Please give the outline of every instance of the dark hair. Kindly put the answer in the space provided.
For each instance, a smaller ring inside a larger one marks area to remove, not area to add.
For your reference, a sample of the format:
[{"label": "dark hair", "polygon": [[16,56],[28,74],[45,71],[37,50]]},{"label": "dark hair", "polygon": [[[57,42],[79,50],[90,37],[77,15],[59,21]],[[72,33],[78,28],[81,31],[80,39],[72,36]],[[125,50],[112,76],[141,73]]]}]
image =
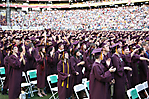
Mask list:
[{"label": "dark hair", "polygon": [[48,50],[48,54],[52,51],[53,47],[52,47]]},{"label": "dark hair", "polygon": [[100,55],[101,54],[93,56],[96,58],[94,59],[99,59]]},{"label": "dark hair", "polygon": [[146,42],[142,42],[142,46],[146,46],[147,43]]},{"label": "dark hair", "polygon": [[139,54],[141,54],[144,49],[142,48],[139,49]]},{"label": "dark hair", "polygon": [[112,48],[111,51],[113,55],[116,51],[115,48]]}]

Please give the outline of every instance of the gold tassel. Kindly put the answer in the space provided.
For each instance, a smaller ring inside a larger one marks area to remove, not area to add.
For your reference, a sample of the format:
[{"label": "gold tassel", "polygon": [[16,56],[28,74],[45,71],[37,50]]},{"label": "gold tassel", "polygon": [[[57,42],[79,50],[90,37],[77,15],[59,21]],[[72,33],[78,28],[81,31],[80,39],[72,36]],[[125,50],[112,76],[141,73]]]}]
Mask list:
[{"label": "gold tassel", "polygon": [[118,55],[117,47],[116,45],[116,52]]},{"label": "gold tassel", "polygon": [[101,52],[100,59],[101,60],[103,60],[102,54]]},{"label": "gold tassel", "polygon": [[[63,74],[65,72],[64,63],[63,61]],[[64,80],[62,83],[62,88],[64,85]]]},{"label": "gold tassel", "polygon": [[64,58],[64,51],[63,53],[63,60]]},{"label": "gold tassel", "polygon": [[124,50],[122,50],[122,54],[124,54]]},{"label": "gold tassel", "polygon": [[[67,87],[65,88],[69,88],[69,84],[68,86],[69,82],[69,76],[67,79]],[[68,71],[67,69],[69,75],[69,63],[67,61],[67,63]]]}]

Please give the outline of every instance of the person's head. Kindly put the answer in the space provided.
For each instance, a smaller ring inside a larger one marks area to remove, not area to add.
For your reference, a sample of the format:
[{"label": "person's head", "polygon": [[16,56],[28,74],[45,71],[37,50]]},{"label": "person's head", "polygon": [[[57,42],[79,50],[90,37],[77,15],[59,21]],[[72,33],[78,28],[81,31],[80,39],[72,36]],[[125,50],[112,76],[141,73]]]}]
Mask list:
[{"label": "person's head", "polygon": [[146,42],[142,42],[142,47],[145,48],[146,51],[147,49],[148,44]]},{"label": "person's head", "polygon": [[33,43],[29,43],[29,48],[33,47],[32,48],[34,47]]},{"label": "person's head", "polygon": [[45,47],[43,47],[42,50],[43,53],[45,53]]},{"label": "person's head", "polygon": [[80,56],[80,52],[78,50],[76,53],[76,56]]},{"label": "person's head", "polygon": [[122,50],[120,46],[118,45],[121,43],[117,43],[111,46],[112,49],[112,53],[114,53],[118,54],[122,53]]},{"label": "person's head", "polygon": [[146,52],[144,48],[140,48],[139,51],[138,55],[139,54],[144,54]]},{"label": "person's head", "polygon": [[74,51],[74,56],[79,57],[80,55],[79,49],[73,49]]},{"label": "person's head", "polygon": [[29,45],[30,43],[30,41],[29,40],[25,40],[25,45]]},{"label": "person's head", "polygon": [[67,52],[63,52],[63,54],[61,58],[63,62],[66,58],[67,61],[69,58],[69,54]]},{"label": "person's head", "polygon": [[102,49],[103,48],[96,48],[98,49],[94,49],[92,52],[92,54],[94,54],[95,59],[98,60],[103,60],[101,59],[102,57],[102,51],[101,53]]},{"label": "person's head", "polygon": [[124,49],[124,54],[127,55],[131,52],[130,51],[128,47]]},{"label": "person's head", "polygon": [[108,52],[110,51],[108,43],[107,45],[106,43],[103,47],[103,51]]},{"label": "person's head", "polygon": [[64,45],[62,43],[59,47],[60,50],[63,50],[64,49]]},{"label": "person's head", "polygon": [[139,46],[140,45],[142,44],[142,40],[140,39],[138,42]]},{"label": "person's head", "polygon": [[122,53],[122,49],[123,48],[119,47],[117,49],[118,54],[121,54]]},{"label": "person's head", "polygon": [[16,46],[15,45],[12,49],[13,53],[18,53],[18,47]]},{"label": "person's head", "polygon": [[85,43],[81,45],[81,50],[85,51],[87,48],[86,44]]},{"label": "person's head", "polygon": [[86,44],[83,44],[83,49],[85,49],[86,51],[87,47]]}]

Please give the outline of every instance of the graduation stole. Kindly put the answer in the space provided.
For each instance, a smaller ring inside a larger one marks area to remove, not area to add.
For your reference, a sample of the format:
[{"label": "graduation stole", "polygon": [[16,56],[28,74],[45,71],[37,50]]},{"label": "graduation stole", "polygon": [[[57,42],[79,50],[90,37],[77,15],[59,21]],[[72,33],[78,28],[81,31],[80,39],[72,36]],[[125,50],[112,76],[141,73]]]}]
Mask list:
[{"label": "graduation stole", "polygon": [[[67,74],[69,74],[69,63],[67,61]],[[69,88],[68,83],[69,85],[69,76],[67,79],[67,84],[66,88]],[[65,65],[64,67],[64,61],[63,63],[63,73],[65,73],[65,67],[64,69]],[[62,88],[64,85],[64,80],[62,83]]]}]

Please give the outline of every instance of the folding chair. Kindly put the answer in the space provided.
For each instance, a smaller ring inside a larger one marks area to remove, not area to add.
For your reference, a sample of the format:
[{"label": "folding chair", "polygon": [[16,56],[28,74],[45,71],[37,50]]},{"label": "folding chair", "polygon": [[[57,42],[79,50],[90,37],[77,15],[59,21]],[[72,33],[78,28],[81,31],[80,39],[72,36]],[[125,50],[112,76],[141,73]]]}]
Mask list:
[{"label": "folding chair", "polygon": [[83,67],[82,71],[83,75],[85,71],[85,67]]},{"label": "folding chair", "polygon": [[86,81],[84,84],[84,85],[89,91],[89,81]]},{"label": "folding chair", "polygon": [[28,72],[27,70],[28,83],[30,83],[31,88],[32,92],[33,94],[33,92],[37,92],[39,90],[33,90],[33,86],[37,85],[37,81],[38,80],[31,80],[36,78],[37,79],[37,74],[37,70],[29,70]]},{"label": "folding chair", "polygon": [[25,77],[26,82],[22,82],[21,84],[21,88],[24,87],[29,87],[26,89],[29,89],[27,93],[26,91],[25,94],[27,94],[31,93],[31,97],[33,97],[34,96],[32,92],[31,84],[28,82],[25,72],[22,72],[22,77]]},{"label": "folding chair", "polygon": [[82,80],[82,84],[84,84],[87,80],[87,78],[83,78]]},{"label": "folding chair", "polygon": [[140,98],[139,97],[136,89],[134,88],[135,89],[131,90],[130,94],[132,98],[133,99],[142,99]]},{"label": "folding chair", "polygon": [[5,68],[4,67],[0,67],[0,79],[2,89],[3,87],[4,83],[3,85],[5,78]]},{"label": "folding chair", "polygon": [[[52,97],[55,99],[56,99],[55,96],[58,92],[58,87],[54,87],[52,88],[51,84],[57,83],[58,81],[58,75],[51,75],[47,77],[47,80],[52,93],[52,95],[49,99],[53,98]],[[55,92],[55,93],[54,94],[54,92]]]},{"label": "folding chair", "polygon": [[129,99],[132,99],[131,92],[133,90],[135,90],[135,88],[130,88],[132,89],[127,90],[127,94]]},{"label": "folding chair", "polygon": [[144,88],[147,93],[147,94],[149,98],[149,92],[148,81],[145,82],[141,84],[145,85],[144,86]]},{"label": "folding chair", "polygon": [[76,95],[77,99],[79,99],[79,97],[77,93],[78,92],[85,90],[85,92],[88,98],[82,98],[85,99],[89,99],[89,94],[86,88],[83,84],[79,84],[74,86],[74,91]]},{"label": "folding chair", "polygon": [[144,98],[142,99],[147,98],[147,91],[146,93],[145,88],[143,84],[139,84],[135,86],[135,88],[137,92],[140,99],[141,99]]}]

